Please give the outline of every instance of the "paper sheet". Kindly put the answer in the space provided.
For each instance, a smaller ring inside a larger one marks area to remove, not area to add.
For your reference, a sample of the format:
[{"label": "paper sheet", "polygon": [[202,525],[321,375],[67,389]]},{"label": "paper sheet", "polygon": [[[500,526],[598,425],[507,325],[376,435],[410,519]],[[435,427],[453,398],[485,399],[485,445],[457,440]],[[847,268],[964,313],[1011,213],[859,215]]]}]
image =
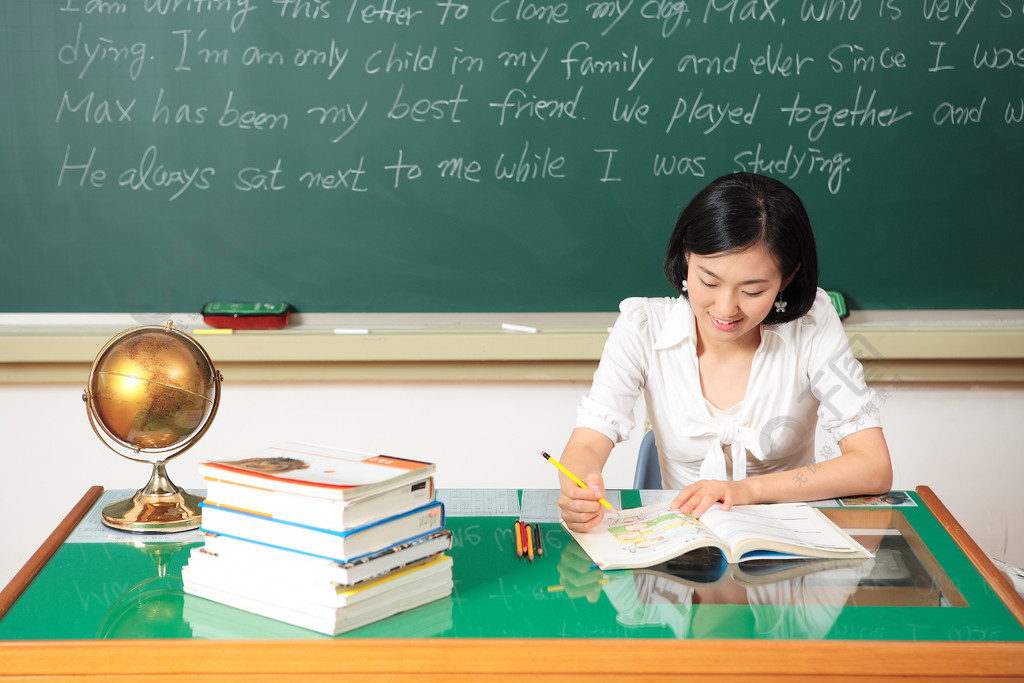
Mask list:
[{"label": "paper sheet", "polygon": [[452,517],[475,516],[520,516],[520,507],[518,491],[514,489],[437,489],[437,499],[445,504],[445,516]]}]

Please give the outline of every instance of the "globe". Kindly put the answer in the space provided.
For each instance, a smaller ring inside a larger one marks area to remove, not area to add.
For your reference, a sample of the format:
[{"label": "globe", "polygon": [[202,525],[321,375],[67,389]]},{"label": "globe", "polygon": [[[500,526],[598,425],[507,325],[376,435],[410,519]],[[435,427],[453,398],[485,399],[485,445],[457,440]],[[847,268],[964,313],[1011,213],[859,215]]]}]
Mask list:
[{"label": "globe", "polygon": [[164,326],[150,325],[126,330],[110,340],[98,354],[91,370],[84,399],[92,428],[108,448],[128,459],[152,464],[153,470],[149,483],[130,498],[115,502],[104,508],[102,519],[109,526],[130,531],[175,532],[197,527],[201,520],[200,497],[187,493],[172,483],[166,473],[166,463],[195,445],[208,429],[219,405],[221,377],[203,348],[191,337],[168,324]]}]

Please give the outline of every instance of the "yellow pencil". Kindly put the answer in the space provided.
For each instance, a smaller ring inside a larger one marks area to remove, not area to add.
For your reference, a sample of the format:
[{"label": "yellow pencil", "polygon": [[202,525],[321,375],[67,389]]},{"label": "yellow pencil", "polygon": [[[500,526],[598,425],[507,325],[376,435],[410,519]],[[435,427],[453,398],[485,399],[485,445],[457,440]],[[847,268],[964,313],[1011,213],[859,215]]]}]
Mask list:
[{"label": "yellow pencil", "polygon": [[528,524],[526,524],[527,548],[528,560],[533,561],[534,559],[534,543],[533,538],[532,527]]},{"label": "yellow pencil", "polygon": [[[575,483],[580,487],[584,489],[589,489],[589,486],[581,480],[557,461],[552,458],[548,453],[542,451],[542,456],[559,469]],[[605,498],[600,498],[599,502],[611,512],[617,515],[616,511]]]}]

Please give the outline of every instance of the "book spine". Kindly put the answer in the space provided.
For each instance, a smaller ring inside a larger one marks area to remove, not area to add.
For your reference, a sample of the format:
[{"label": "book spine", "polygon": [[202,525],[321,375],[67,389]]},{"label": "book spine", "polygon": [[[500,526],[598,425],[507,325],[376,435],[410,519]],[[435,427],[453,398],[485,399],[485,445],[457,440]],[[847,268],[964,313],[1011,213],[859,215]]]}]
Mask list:
[{"label": "book spine", "polygon": [[207,499],[211,504],[253,514],[335,531],[358,528],[423,506],[433,501],[435,495],[432,476],[427,478],[349,501],[299,494],[287,491],[278,491],[220,480],[207,480]]},{"label": "book spine", "polygon": [[218,506],[210,502],[203,502],[203,520],[201,530],[276,547],[294,550],[344,562],[349,562],[426,535],[444,526],[444,509],[442,503],[435,501],[427,505],[359,528],[337,531],[265,517]]}]

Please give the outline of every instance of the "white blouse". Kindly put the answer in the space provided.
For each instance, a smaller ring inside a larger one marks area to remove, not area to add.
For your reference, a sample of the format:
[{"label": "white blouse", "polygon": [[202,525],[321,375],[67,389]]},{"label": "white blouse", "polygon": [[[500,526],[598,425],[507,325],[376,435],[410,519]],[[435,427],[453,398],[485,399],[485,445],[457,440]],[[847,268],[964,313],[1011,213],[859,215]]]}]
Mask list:
[{"label": "white blouse", "polygon": [[642,390],[657,444],[664,488],[677,490],[700,479],[735,479],[814,464],[815,425],[819,424],[838,441],[859,430],[881,426],[873,392],[865,383],[862,367],[855,358],[840,321],[826,293],[819,289],[811,310],[798,320],[779,325],[761,325],[761,341],[753,359],[745,399],[733,409],[715,412],[702,395],[696,351],[696,320],[686,298],[628,298],[620,304],[620,315],[609,336],[590,391],[581,401],[576,426],[597,430],[616,443],[626,440],[635,426],[632,412]]}]

